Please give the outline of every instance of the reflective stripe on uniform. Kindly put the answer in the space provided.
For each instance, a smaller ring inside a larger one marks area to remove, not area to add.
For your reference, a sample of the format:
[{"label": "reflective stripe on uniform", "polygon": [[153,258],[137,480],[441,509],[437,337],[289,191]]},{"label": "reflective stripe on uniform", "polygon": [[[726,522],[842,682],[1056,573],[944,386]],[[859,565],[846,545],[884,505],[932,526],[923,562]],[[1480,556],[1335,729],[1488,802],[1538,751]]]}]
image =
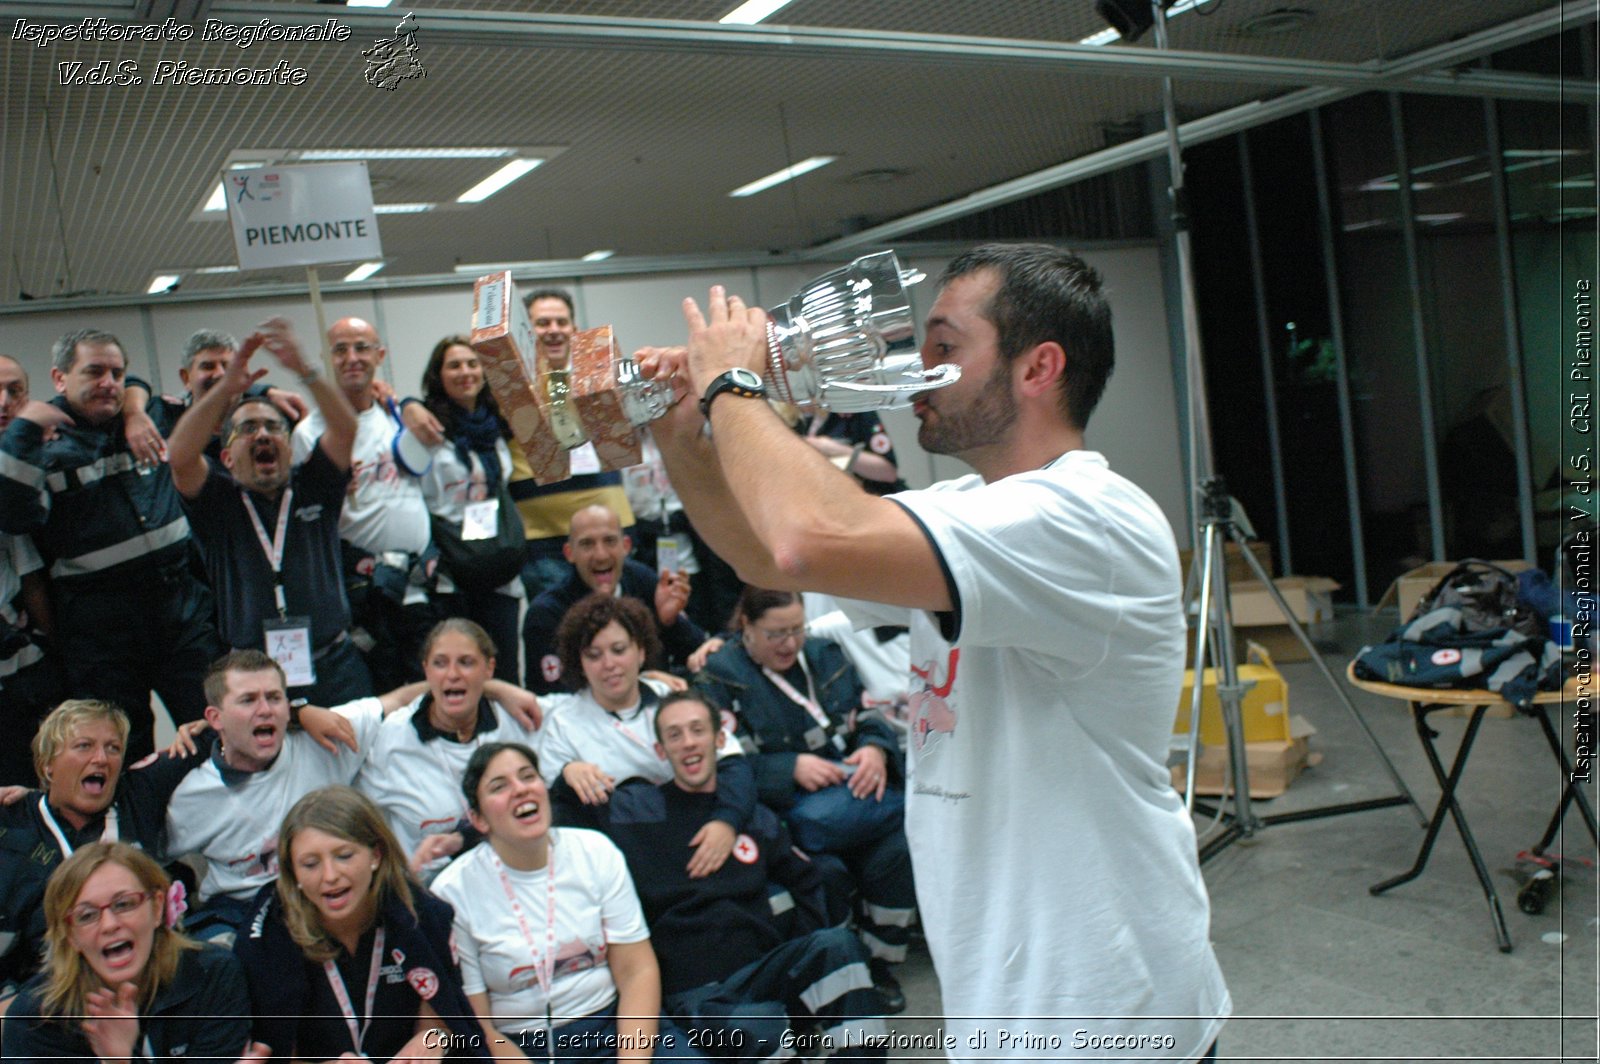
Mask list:
[{"label": "reflective stripe on uniform", "polygon": [[[69,470],[78,487],[85,487],[107,477],[130,471],[136,467],[136,461],[130,453],[125,452],[104,457],[88,464]],[[50,490],[57,492],[65,491],[69,485],[67,472],[51,472],[46,479]]]},{"label": "reflective stripe on uniform", "polygon": [[103,571],[118,565],[156,552],[183,541],[191,532],[186,518],[180,517],[167,525],[112,545],[74,557],[58,559],[51,568],[51,575],[56,578],[80,576]]}]

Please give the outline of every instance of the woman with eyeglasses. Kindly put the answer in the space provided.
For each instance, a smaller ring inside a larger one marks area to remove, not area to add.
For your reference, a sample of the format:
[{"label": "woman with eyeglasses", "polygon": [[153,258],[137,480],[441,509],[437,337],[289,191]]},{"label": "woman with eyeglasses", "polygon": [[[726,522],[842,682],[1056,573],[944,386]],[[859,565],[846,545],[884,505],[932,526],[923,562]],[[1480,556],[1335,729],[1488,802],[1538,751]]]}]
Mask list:
[{"label": "woman with eyeglasses", "polygon": [[164,755],[124,773],[124,756],[130,725],[123,711],[106,702],[76,699],[60,703],[41,723],[32,743],[33,762],[42,790],[4,789],[0,810],[0,924],[0,1010],[5,999],[40,968],[48,933],[43,902],[50,873],[82,846],[101,841],[127,841],[152,850],[160,845],[168,799],[190,769],[204,758],[200,752],[179,758]]},{"label": "woman with eyeglasses", "polygon": [[169,878],[154,860],[125,842],[96,842],[79,849],[53,873],[43,900],[50,948],[45,969],[14,1001],[4,1021],[0,1052],[7,1059],[73,1058],[104,1061],[222,1059],[232,1061],[247,1052],[250,1005],[239,961],[228,949],[197,943],[175,930]]},{"label": "woman with eyeglasses", "polygon": [[[500,489],[510,476],[512,457],[506,441],[512,435],[486,382],[479,356],[465,337],[455,335],[442,338],[433,348],[422,377],[423,405],[438,421],[445,441],[432,449],[432,463],[421,481],[430,515],[459,531],[464,543],[492,543],[500,512],[509,499]],[[468,617],[488,632],[495,645],[509,650],[497,659],[495,676],[510,683],[520,683],[516,649],[519,645],[519,614],[526,593],[520,578],[520,541],[505,582],[487,587],[469,574],[452,571],[448,559],[441,559],[433,601],[442,616]]]},{"label": "woman with eyeglasses", "polygon": [[254,1039],[270,1048],[274,1059],[321,1060],[357,1058],[375,1061],[487,1057],[472,1008],[462,992],[451,940],[453,910],[408,877],[403,853],[374,802],[347,786],[316,789],[300,799],[286,815],[277,843],[279,877],[260,891],[234,948],[246,972],[255,1015]]},{"label": "woman with eyeglasses", "polygon": [[916,900],[904,830],[903,766],[893,727],[876,715],[862,715],[863,687],[837,644],[807,636],[805,609],[799,593],[745,587],[736,618],[739,636],[710,656],[694,683],[713,704],[735,716],[737,736],[754,771],[760,801],[782,815],[801,849],[835,856],[844,863],[859,899],[858,928],[873,957],[874,982],[894,1013],[905,1007],[905,999],[888,966],[904,960]]},{"label": "woman with eyeglasses", "polygon": [[[583,676],[585,685],[576,693],[543,696],[546,716],[539,751],[556,804],[574,800],[588,806],[606,803],[619,783],[633,776],[662,784],[673,776],[669,762],[658,752],[654,731],[655,711],[667,689],[664,684],[641,676],[645,662],[660,648],[654,618],[647,606],[635,598],[596,592],[576,602],[563,617],[556,634],[565,676]],[[685,857],[692,875],[716,872],[731,851],[738,831],[755,807],[755,789],[748,765],[730,738],[721,750],[718,815],[694,841],[695,853]]]},{"label": "woman with eyeglasses", "polygon": [[461,784],[473,824],[488,840],[451,864],[435,882],[435,892],[455,907],[455,939],[460,957],[464,989],[475,1008],[487,1046],[494,1057],[517,1060],[649,1060],[653,1057],[695,1059],[683,1032],[659,1021],[661,998],[659,969],[638,898],[622,852],[605,836],[592,830],[553,827],[549,797],[534,750],[517,743],[492,743],[475,751]]}]

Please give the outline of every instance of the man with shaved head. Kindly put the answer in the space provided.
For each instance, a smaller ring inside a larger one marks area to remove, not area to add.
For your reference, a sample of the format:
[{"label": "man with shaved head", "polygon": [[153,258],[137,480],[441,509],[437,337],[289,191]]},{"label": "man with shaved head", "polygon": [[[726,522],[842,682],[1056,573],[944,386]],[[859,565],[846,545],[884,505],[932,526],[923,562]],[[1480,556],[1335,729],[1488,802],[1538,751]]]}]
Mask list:
[{"label": "man with shaved head", "polygon": [[[378,402],[373,385],[387,351],[374,326],[362,318],[348,317],[334,322],[327,333],[336,386],[359,416],[350,468],[351,480],[340,521],[344,578],[352,612],[352,636],[364,657],[376,688],[384,691],[421,677],[419,656],[422,639],[434,621],[433,610],[421,578],[419,562],[430,543],[430,522],[419,479],[396,461],[394,443],[403,426],[389,404]],[[320,408],[304,419],[293,432],[293,461],[297,466],[309,458],[328,425]]]},{"label": "man with shaved head", "polygon": [[650,568],[628,557],[633,543],[623,530],[617,513],[598,503],[580,509],[573,515],[563,552],[567,563],[566,578],[530,602],[523,630],[528,689],[541,694],[583,685],[583,677],[564,677],[560,658],[555,649],[555,633],[565,612],[579,600],[594,592],[635,597],[653,608],[667,660],[646,663],[659,670],[669,664],[687,670],[687,662],[708,639],[685,611],[691,589],[686,575],[663,573],[658,577]]}]

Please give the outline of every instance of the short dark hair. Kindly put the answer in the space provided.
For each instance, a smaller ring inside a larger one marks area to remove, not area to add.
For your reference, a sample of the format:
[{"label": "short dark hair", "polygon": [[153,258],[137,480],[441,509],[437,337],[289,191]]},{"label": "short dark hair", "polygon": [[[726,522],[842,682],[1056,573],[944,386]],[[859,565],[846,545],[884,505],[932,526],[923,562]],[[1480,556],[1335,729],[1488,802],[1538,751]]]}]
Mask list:
[{"label": "short dark hair", "polygon": [[52,366],[63,373],[68,373],[76,362],[76,347],[83,343],[96,344],[111,344],[117,346],[122,353],[126,365],[128,355],[125,348],[114,335],[96,328],[85,328],[65,334],[56,340],[52,347]]},{"label": "short dark hair", "polygon": [[462,778],[462,791],[470,809],[474,812],[481,812],[478,796],[478,790],[488,766],[495,757],[504,752],[511,751],[524,756],[535,770],[539,770],[538,756],[528,745],[518,742],[491,742],[478,747],[469,759]]},{"label": "short dark hair", "polygon": [[619,596],[606,592],[594,592],[575,603],[561,619],[556,634],[557,651],[562,663],[564,676],[570,684],[581,687],[583,674],[582,661],[583,652],[601,630],[613,622],[618,623],[643,650],[647,661],[660,659],[661,644],[652,610],[641,601],[626,594]]},{"label": "short dark hair", "polygon": [[523,300],[525,308],[531,312],[532,304],[540,299],[551,298],[561,299],[568,307],[569,315],[575,315],[575,304],[572,296],[568,291],[558,288],[539,288],[528,293]]},{"label": "short dark hair", "polygon": [[190,335],[185,343],[183,351],[183,366],[188,367],[197,355],[203,351],[215,349],[225,349],[231,352],[237,352],[239,342],[231,334],[210,330],[198,330]]},{"label": "short dark hair", "polygon": [[738,602],[736,620],[740,627],[754,623],[769,610],[787,607],[804,601],[797,592],[759,588],[753,585],[745,585],[741,592]]},{"label": "short dark hair", "polygon": [[230,672],[252,673],[271,670],[276,672],[280,682],[287,688],[286,678],[282,667],[272,658],[263,651],[252,649],[235,649],[213,662],[208,669],[203,680],[203,688],[208,705],[220,707],[227,690],[226,674]]},{"label": "short dark hair", "polygon": [[658,742],[662,741],[661,726],[661,714],[670,707],[683,703],[696,703],[704,708],[714,731],[721,727],[721,718],[718,709],[708,699],[705,694],[693,688],[687,690],[671,692],[662,698],[656,709],[653,722],[654,733]]},{"label": "short dark hair", "polygon": [[264,395],[244,395],[234,402],[225,416],[220,431],[224,445],[231,444],[234,434],[234,423],[240,410],[250,405],[263,405],[272,411],[287,428],[289,424],[287,420],[273,403]]},{"label": "short dark hair", "polygon": [[1049,244],[1027,243],[1022,244],[986,244],[968,250],[951,261],[938,282],[941,288],[960,277],[987,269],[995,270],[999,283],[985,315],[997,328],[1000,354],[1008,362],[1037,344],[1055,340],[1066,354],[1061,401],[1062,412],[1075,427],[1083,430],[1101,397],[1115,364],[1111,313],[1099,273],[1070,251]]}]

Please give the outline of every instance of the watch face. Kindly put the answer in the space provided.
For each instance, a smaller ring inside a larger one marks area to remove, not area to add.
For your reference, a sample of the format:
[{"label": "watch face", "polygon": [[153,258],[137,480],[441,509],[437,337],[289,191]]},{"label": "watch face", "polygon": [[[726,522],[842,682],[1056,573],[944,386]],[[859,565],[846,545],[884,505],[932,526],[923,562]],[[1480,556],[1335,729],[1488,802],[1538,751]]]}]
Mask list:
[{"label": "watch face", "polygon": [[762,379],[758,374],[746,368],[739,367],[729,371],[730,376],[736,384],[746,389],[755,390],[763,387]]}]

